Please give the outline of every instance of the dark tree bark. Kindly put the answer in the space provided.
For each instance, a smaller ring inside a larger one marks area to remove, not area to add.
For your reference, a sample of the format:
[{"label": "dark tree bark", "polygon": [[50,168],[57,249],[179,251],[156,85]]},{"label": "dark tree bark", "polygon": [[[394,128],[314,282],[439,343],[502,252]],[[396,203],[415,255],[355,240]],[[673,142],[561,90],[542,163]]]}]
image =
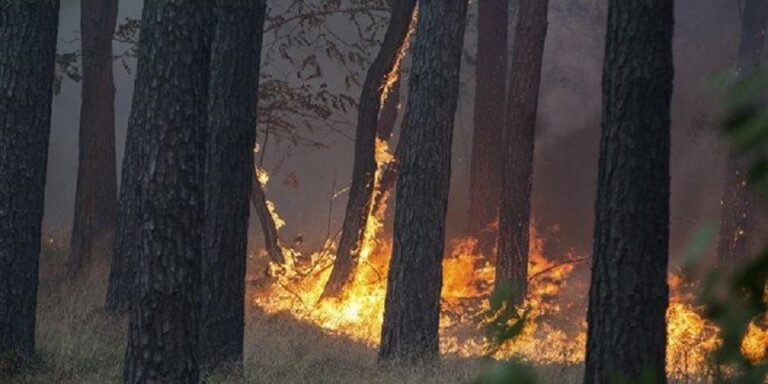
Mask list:
[{"label": "dark tree bark", "polygon": [[665,315],[668,305],[667,266],[668,262],[670,177],[670,103],[673,86],[673,66],[672,47],[674,2],[667,0],[610,0],[609,7],[603,79],[603,107],[593,259],[588,318],[588,340],[584,383],[604,384],[616,381],[666,383],[665,369],[666,329]]},{"label": "dark tree bark", "polygon": [[527,290],[530,213],[535,134],[543,53],[547,29],[548,0],[520,0],[517,19],[509,88],[507,111],[507,126],[504,138],[504,169],[500,194],[498,253],[496,268],[496,288],[504,285],[510,290],[512,303],[519,304],[524,298]]},{"label": "dark tree bark", "polygon": [[503,144],[505,117],[508,31],[509,17],[509,0],[487,0],[478,2],[478,30],[475,99],[470,178],[468,225],[468,235],[476,237],[478,241],[477,250],[492,260],[497,233],[489,227],[498,219],[502,184],[503,158]]},{"label": "dark tree bark", "polygon": [[416,0],[394,0],[392,3],[390,21],[382,45],[367,74],[360,98],[357,124],[352,181],[340,240],[332,272],[323,292],[323,297],[334,297],[340,294],[353,275],[361,247],[365,228],[371,210],[372,198],[375,186],[375,176],[377,168],[375,158],[377,131],[383,89],[387,76],[392,72],[397,61],[397,56],[406,39]]},{"label": "dark tree bark", "polygon": [[101,257],[108,261],[113,250],[117,216],[117,195],[114,108],[115,91],[113,78],[112,39],[116,24],[118,5],[116,0],[83,0],[81,8],[82,62],[82,97],[79,145],[79,162],[74,217],[68,264],[69,275],[76,276],[89,266],[94,257]]},{"label": "dark tree bark", "polygon": [[199,297],[203,219],[203,181],[206,131],[212,8],[210,3],[193,0],[154,0],[144,4],[142,19],[137,76],[130,122],[135,132],[140,132],[137,146],[146,163],[138,170],[138,206],[137,253],[136,282],[131,303],[129,332],[124,374],[124,383],[199,383],[198,340]]},{"label": "dark tree bark", "polygon": [[34,351],[39,257],[49,134],[50,130],[54,69],[58,24],[59,0],[26,1],[22,0],[7,0],[0,2],[0,98],[0,357],[16,354],[29,358]]},{"label": "dark tree bark", "polygon": [[211,52],[208,110],[208,130],[206,134],[205,195],[205,216],[201,278],[200,349],[200,363],[203,370],[211,370],[227,362],[241,363],[243,350],[246,257],[248,237],[249,201],[253,180],[253,150],[255,142],[256,112],[261,44],[266,6],[264,0],[216,0],[214,12],[215,24]]},{"label": "dark tree bark", "polygon": [[[721,209],[721,221],[718,246],[718,265],[723,268],[730,269],[743,263],[750,252],[750,238],[759,237],[759,232],[765,232],[765,228],[758,228],[755,224],[755,215],[760,202],[759,195],[750,189],[748,181],[749,160],[732,152],[726,163],[726,174]],[[768,19],[768,2],[764,0],[746,0],[741,17],[742,23],[737,65],[738,77],[743,78],[752,74],[760,67],[766,32],[766,23]]]},{"label": "dark tree bark", "polygon": [[442,264],[445,235],[445,222],[451,170],[451,154],[454,117],[457,103],[460,63],[466,19],[467,4],[466,0],[454,1],[425,0],[420,2],[419,17],[413,49],[414,57],[409,86],[409,94],[401,138],[403,145],[396,201],[393,253],[390,264],[379,358],[383,360],[423,361],[437,358],[439,354],[439,335],[440,294],[442,283]]}]

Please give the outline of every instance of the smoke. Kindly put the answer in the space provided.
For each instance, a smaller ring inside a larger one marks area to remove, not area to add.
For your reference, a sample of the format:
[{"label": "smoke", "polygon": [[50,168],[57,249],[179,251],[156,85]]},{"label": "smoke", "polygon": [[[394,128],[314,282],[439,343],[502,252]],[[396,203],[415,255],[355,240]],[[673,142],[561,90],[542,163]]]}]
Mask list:
[{"label": "smoke", "polygon": [[[550,22],[544,58],[545,63],[540,105],[533,197],[533,215],[542,226],[558,225],[562,243],[586,252],[590,251],[595,192],[601,99],[600,89],[606,4],[600,0],[551,0]],[[720,138],[713,132],[717,124],[717,96],[706,89],[709,75],[728,69],[733,62],[738,41],[738,2],[731,0],[677,1],[675,48],[676,77],[673,104],[672,248],[674,253],[702,222],[718,220],[724,152]],[[295,146],[286,140],[269,142],[265,165],[272,175],[267,193],[288,225],[281,230],[283,239],[291,240],[301,234],[309,244],[322,242],[329,220],[334,231],[340,228],[346,201],[344,194],[333,202],[333,212],[329,218],[330,198],[335,174],[335,191],[348,185],[351,171],[353,147],[351,126],[339,125],[335,128],[343,134],[326,130],[306,131],[326,148]],[[54,98],[46,199],[46,227],[68,228],[72,220],[76,179],[80,97],[80,84],[65,80],[60,93]],[[464,61],[462,88],[455,128],[448,230],[450,236],[461,235],[466,225],[473,103],[473,69]],[[135,73],[115,63],[118,170],[121,161]],[[62,1],[59,52],[79,50],[79,1]],[[121,1],[118,22],[140,17],[141,1]],[[469,26],[465,49],[470,56],[474,54],[476,28]],[[330,84],[344,84],[342,74],[332,72],[324,73],[323,81]],[[260,240],[258,222],[252,222],[255,240]],[[354,88],[348,92],[356,97],[360,89]],[[344,118],[355,121],[352,112]],[[346,18],[338,18],[333,22],[344,23]]]}]

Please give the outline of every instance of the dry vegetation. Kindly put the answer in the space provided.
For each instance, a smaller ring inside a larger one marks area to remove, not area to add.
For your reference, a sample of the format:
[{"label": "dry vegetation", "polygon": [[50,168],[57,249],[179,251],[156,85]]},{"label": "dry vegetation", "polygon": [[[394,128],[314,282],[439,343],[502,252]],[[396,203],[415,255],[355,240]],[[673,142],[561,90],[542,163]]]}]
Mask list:
[{"label": "dry vegetation", "polygon": [[[463,383],[472,382],[487,365],[476,359],[445,359],[437,366],[424,368],[382,367],[376,364],[376,349],[343,337],[327,334],[315,327],[285,316],[266,315],[256,310],[251,310],[247,319],[245,369],[213,374],[207,379],[207,383]],[[120,382],[127,324],[125,320],[109,316],[101,309],[106,285],[106,266],[95,267],[91,278],[85,278],[75,284],[66,283],[63,274],[64,247],[49,242],[41,257],[41,272],[37,332],[37,353],[33,361],[12,376],[0,376],[0,383],[39,384],[100,384]],[[541,383],[567,383],[580,381],[581,375],[576,367],[549,367],[538,370]]]}]

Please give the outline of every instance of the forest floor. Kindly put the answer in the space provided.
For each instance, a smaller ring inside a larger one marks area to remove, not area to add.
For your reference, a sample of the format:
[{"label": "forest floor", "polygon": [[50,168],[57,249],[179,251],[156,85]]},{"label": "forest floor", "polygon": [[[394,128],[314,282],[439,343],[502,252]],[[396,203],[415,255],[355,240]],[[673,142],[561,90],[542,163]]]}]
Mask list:
[{"label": "forest floor", "polygon": [[[247,318],[244,370],[233,373],[217,373],[207,378],[206,383],[216,384],[231,383],[351,383],[472,383],[487,365],[477,359],[445,359],[435,367],[403,368],[382,367],[376,364],[376,348],[342,337],[327,334],[315,327],[285,316],[267,315],[252,309]],[[37,384],[101,384],[121,382],[122,364],[127,326],[126,320],[108,315],[102,309],[106,283],[106,268],[96,268],[98,278],[89,278],[74,284],[65,282],[62,275],[64,254],[45,251],[41,257],[41,277],[39,293],[37,335],[37,354],[27,367],[11,376],[0,376],[0,383]],[[582,381],[580,369],[575,367],[550,367],[536,368],[541,383],[574,383]]]}]

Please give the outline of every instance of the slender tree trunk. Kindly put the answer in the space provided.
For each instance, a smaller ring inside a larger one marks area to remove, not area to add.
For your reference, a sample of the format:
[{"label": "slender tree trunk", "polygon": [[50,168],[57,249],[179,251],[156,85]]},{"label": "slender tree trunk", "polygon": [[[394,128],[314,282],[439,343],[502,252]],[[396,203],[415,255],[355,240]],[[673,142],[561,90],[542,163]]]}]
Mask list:
[{"label": "slender tree trunk", "polygon": [[215,23],[211,57],[208,110],[208,130],[206,134],[205,195],[205,216],[201,278],[200,349],[200,360],[202,369],[209,370],[228,362],[242,363],[244,328],[245,277],[249,212],[249,201],[253,180],[253,150],[255,142],[256,111],[261,44],[266,3],[262,0],[216,0],[214,12]]},{"label": "slender tree trunk", "polygon": [[509,5],[510,0],[486,0],[478,2],[478,30],[474,122],[470,176],[470,187],[468,225],[468,234],[477,238],[479,252],[492,259],[497,233],[489,227],[498,219],[502,184],[503,158],[503,144],[505,115]]},{"label": "slender tree trunk", "polygon": [[387,96],[383,102],[378,120],[377,129],[377,137],[383,141],[389,141],[393,134],[399,112],[401,88],[400,73],[403,71],[398,67],[398,73],[392,75],[397,78],[392,85]]},{"label": "slender tree trunk", "polygon": [[544,45],[547,31],[548,0],[520,0],[517,20],[510,78],[507,111],[507,128],[504,138],[504,172],[502,178],[502,189],[499,195],[501,202],[499,221],[498,255],[496,266],[496,287],[506,286],[510,290],[512,303],[519,304],[524,299],[527,289],[530,213],[534,152],[535,132]]},{"label": "slender tree trunk", "polygon": [[49,135],[50,130],[54,69],[58,24],[59,2],[55,0],[7,0],[0,2],[0,301],[0,357],[16,354],[29,358],[34,351],[39,258]]},{"label": "slender tree trunk", "polygon": [[665,315],[668,305],[667,267],[668,261],[670,177],[670,103],[673,86],[673,66],[672,47],[674,2],[667,0],[610,0],[609,7],[603,82],[603,109],[592,273],[588,314],[588,337],[586,361],[585,383],[603,384],[616,381],[666,383],[665,370],[666,328]]},{"label": "slender tree trunk", "polygon": [[448,1],[426,0],[419,3],[419,17],[414,45],[414,57],[409,86],[409,95],[401,138],[403,145],[395,213],[393,253],[390,264],[379,358],[383,360],[417,361],[435,359],[439,354],[439,335],[440,294],[442,283],[442,263],[445,235],[445,224],[451,169],[452,134],[458,95],[459,73],[466,19],[467,1]]},{"label": "slender tree trunk", "polygon": [[141,133],[137,147],[147,163],[138,170],[139,197],[138,240],[136,283],[131,303],[129,331],[124,374],[124,383],[199,383],[198,359],[201,251],[203,236],[203,178],[207,116],[208,82],[212,8],[210,3],[193,0],[154,0],[144,3],[137,74],[131,120],[135,130]]},{"label": "slender tree trunk", "polygon": [[[748,185],[749,160],[732,152],[728,158],[726,165],[726,174],[721,209],[721,222],[718,246],[718,265],[727,269],[742,264],[749,253],[750,238],[759,236],[758,231],[764,232],[765,228],[756,228],[755,217],[756,209],[760,203],[758,194],[751,190]],[[768,19],[768,1],[762,0],[746,0],[741,17],[742,23],[737,65],[738,77],[743,78],[752,74],[760,67],[766,32],[766,23]]]},{"label": "slender tree trunk", "polygon": [[117,194],[114,113],[115,88],[113,79],[112,38],[115,28],[118,7],[117,0],[83,0],[81,7],[82,59],[83,65],[79,160],[75,208],[68,266],[68,272],[73,276],[79,275],[83,269],[89,266],[94,257],[101,257],[108,261],[114,249],[114,241],[117,217]]},{"label": "slender tree trunk", "polygon": [[392,72],[397,61],[397,56],[406,39],[416,0],[393,0],[390,22],[381,47],[367,74],[360,98],[357,126],[352,181],[340,240],[333,269],[323,293],[323,297],[334,297],[340,294],[353,275],[362,244],[364,232],[371,208],[377,165],[375,159],[377,130],[382,94],[387,76]]},{"label": "slender tree trunk", "polygon": [[267,253],[271,261],[281,265],[285,263],[285,256],[283,253],[279,238],[278,229],[272,214],[269,209],[265,191],[254,172],[251,190],[251,201],[259,220],[264,236]]}]

